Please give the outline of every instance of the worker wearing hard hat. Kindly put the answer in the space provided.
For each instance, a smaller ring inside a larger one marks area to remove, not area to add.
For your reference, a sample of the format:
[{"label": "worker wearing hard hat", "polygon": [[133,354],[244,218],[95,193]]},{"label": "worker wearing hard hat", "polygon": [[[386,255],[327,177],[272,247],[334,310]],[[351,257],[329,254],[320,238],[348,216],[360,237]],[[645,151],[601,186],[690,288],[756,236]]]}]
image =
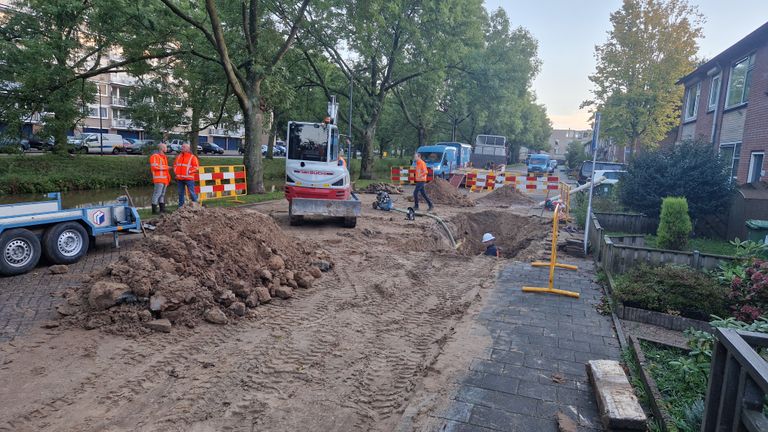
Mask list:
[{"label": "worker wearing hard hat", "polygon": [[484,255],[497,257],[500,257],[500,252],[499,248],[495,244],[495,237],[490,233],[485,233],[482,238],[482,242],[486,249]]}]

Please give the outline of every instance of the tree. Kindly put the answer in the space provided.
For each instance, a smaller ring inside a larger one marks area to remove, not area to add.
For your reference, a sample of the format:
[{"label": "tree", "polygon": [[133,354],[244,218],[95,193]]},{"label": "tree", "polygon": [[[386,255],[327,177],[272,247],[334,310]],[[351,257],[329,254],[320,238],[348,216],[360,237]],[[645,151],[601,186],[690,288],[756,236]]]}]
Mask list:
[{"label": "tree", "polygon": [[[385,0],[341,1],[329,16],[315,15],[312,33],[315,40],[323,46],[328,57],[337,64],[347,81],[353,81],[355,90],[355,111],[359,121],[355,126],[363,141],[361,171],[361,178],[372,178],[372,152],[378,125],[381,119],[387,97],[398,87],[409,81],[457,62],[462,53],[463,39],[470,37],[481,28],[483,9],[480,0],[449,0],[424,2],[417,0],[406,0],[393,2]],[[319,84],[330,94],[345,95],[337,83],[322,81],[318,75]],[[345,58],[337,47],[345,45],[350,58]]]},{"label": "tree", "polygon": [[733,189],[730,176],[728,163],[720,158],[708,143],[700,141],[684,141],[669,149],[664,148],[641,153],[634,158],[627,168],[627,173],[621,178],[620,201],[627,207],[653,217],[659,216],[662,199],[670,196],[687,198],[690,214],[693,219],[725,212],[729,205]]},{"label": "tree", "polygon": [[694,69],[697,49],[696,39],[702,37],[703,18],[694,7],[689,5],[687,0],[624,0],[622,8],[612,14],[610,19],[613,26],[606,43],[595,48],[595,56],[597,60],[596,72],[588,78],[594,85],[594,98],[582,104],[602,113],[602,135],[621,143],[627,143],[633,153],[644,147],[651,147],[660,141],[678,122],[683,89],[675,84],[678,79]]},{"label": "tree", "polygon": [[687,245],[692,228],[691,221],[688,212],[688,205],[686,199],[682,197],[665,197],[662,202],[660,218],[657,234],[658,246],[663,249],[684,250]]},{"label": "tree", "polygon": [[169,0],[161,0],[164,5],[177,16],[200,32],[216,52],[216,58],[207,58],[218,63],[223,68],[227,80],[243,114],[245,134],[245,146],[244,162],[247,173],[248,190],[257,193],[264,193],[262,156],[260,142],[263,127],[265,106],[262,97],[262,86],[267,78],[272,77],[295,40],[310,0],[304,0],[297,6],[275,2],[261,2],[257,0],[218,3],[214,0],[205,0],[205,12],[195,10],[193,5]]},{"label": "tree", "polygon": [[162,59],[169,58],[184,52],[170,42],[169,33],[144,31],[153,26],[152,18],[163,13],[150,3],[115,0],[107,2],[98,2],[71,0],[26,0],[14,2],[0,17],[0,90],[0,122],[8,124],[10,129],[20,129],[22,121],[38,113],[52,113],[44,118],[43,133],[54,137],[59,151],[64,148],[67,132],[73,128],[78,120],[87,114],[87,104],[95,100],[96,86],[87,80],[109,72],[121,71],[131,66],[140,66],[149,71]]},{"label": "tree", "polygon": [[589,157],[586,152],[584,148],[584,143],[577,141],[573,141],[568,144],[565,156],[568,167],[572,169],[579,167],[583,162],[589,159]]}]

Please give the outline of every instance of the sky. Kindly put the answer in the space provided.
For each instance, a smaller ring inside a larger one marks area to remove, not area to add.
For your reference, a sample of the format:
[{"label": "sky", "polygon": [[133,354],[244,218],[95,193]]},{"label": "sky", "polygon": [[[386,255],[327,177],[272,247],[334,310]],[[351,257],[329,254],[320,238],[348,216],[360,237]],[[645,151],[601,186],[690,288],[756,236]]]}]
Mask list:
[{"label": "sky", "polygon": [[[621,7],[622,0],[485,0],[486,8],[491,11],[501,7],[505,9],[513,25],[527,28],[539,42],[539,57],[542,61],[541,71],[533,86],[539,102],[544,104],[555,129],[590,129],[587,109],[579,110],[579,105],[590,97],[591,84],[587,77],[595,71],[594,46],[605,43],[610,26],[609,15]],[[768,21],[768,0],[689,0],[704,16],[706,21],[703,27],[704,38],[699,41],[699,57],[710,59]]]}]

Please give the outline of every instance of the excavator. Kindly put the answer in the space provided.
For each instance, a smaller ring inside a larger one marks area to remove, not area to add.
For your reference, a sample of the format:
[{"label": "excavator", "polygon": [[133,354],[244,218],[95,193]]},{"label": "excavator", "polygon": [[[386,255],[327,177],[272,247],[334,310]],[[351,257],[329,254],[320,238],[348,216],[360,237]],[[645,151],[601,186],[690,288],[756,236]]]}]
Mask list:
[{"label": "excavator", "polygon": [[291,225],[300,225],[306,216],[321,216],[342,219],[344,227],[354,228],[361,211],[361,201],[352,191],[350,175],[346,165],[339,157],[340,147],[340,138],[336,120],[339,105],[333,96],[328,104],[328,115],[322,123],[293,121],[288,122],[287,140],[285,196],[289,203],[289,217]]}]

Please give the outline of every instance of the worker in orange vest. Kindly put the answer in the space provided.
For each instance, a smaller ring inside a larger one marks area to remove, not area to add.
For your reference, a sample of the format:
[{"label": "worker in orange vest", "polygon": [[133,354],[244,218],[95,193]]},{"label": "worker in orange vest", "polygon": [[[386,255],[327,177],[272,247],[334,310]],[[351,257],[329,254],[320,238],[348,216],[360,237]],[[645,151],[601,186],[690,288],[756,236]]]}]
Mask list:
[{"label": "worker in orange vest", "polygon": [[189,191],[190,197],[193,202],[197,202],[198,198],[195,192],[195,179],[198,172],[199,164],[198,158],[190,152],[190,144],[184,143],[181,148],[181,152],[176,158],[174,162],[174,171],[178,186],[179,202],[179,207],[183,206],[185,202],[185,197],[186,191]]},{"label": "worker in orange vest", "polygon": [[159,213],[165,213],[165,196],[170,180],[170,175],[168,162],[166,154],[167,146],[162,143],[157,146],[157,151],[150,156],[149,161],[154,187],[151,204],[152,208],[152,214],[158,214],[158,204],[159,206]]},{"label": "worker in orange vest", "polygon": [[338,158],[338,165],[347,168],[347,163],[344,157],[343,158],[344,155],[343,150],[340,149],[339,151]]},{"label": "worker in orange vest", "polygon": [[419,153],[415,153],[415,162],[414,162],[416,171],[415,176],[415,181],[416,185],[413,193],[414,203],[414,210],[419,210],[419,198],[418,196],[420,193],[428,204],[428,211],[432,211],[434,207],[432,202],[426,192],[425,187],[428,176],[428,170],[426,164],[422,159],[422,155]]}]

